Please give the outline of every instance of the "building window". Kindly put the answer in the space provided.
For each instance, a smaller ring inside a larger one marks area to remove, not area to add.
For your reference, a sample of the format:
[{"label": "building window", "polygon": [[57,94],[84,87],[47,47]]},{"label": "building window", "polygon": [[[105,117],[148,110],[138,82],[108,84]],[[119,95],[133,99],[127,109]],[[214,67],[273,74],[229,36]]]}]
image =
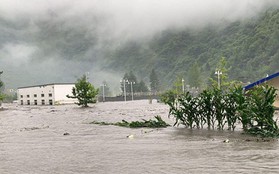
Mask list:
[{"label": "building window", "polygon": [[37,105],[37,100],[34,100],[34,105]]},{"label": "building window", "polygon": [[37,94],[34,94],[35,99],[37,96]]},{"label": "building window", "polygon": [[31,95],[27,95],[27,98],[31,97],[29,96]]},{"label": "building window", "polygon": [[27,105],[30,105],[30,100],[27,100]]},{"label": "building window", "polygon": [[23,98],[23,95],[20,95],[21,98]]},{"label": "building window", "polygon": [[41,94],[41,97],[44,97],[44,94]]},{"label": "building window", "polygon": [[21,100],[21,105],[23,105],[23,100]]},{"label": "building window", "polygon": [[42,102],[42,105],[45,105],[45,100],[40,101]]},{"label": "building window", "polygon": [[52,97],[52,93],[49,93],[49,97]]},{"label": "building window", "polygon": [[49,100],[49,105],[53,105],[53,101],[51,100]]}]

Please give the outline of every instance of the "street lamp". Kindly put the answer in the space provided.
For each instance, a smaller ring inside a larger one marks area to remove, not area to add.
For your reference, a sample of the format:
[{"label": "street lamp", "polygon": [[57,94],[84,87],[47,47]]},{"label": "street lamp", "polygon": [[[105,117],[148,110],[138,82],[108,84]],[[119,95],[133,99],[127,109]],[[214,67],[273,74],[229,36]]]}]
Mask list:
[{"label": "street lamp", "polygon": [[131,85],[131,90],[132,102],[133,100],[133,84],[135,84],[135,82],[129,82],[127,83]]},{"label": "street lamp", "polygon": [[184,83],[184,79],[182,77],[182,88],[183,94],[185,92]]},{"label": "street lamp", "polygon": [[105,102],[105,88],[106,84],[104,83],[100,86],[102,86],[102,90],[103,98],[103,102]]},{"label": "street lamp", "polygon": [[86,76],[85,74],[86,77],[86,80],[89,81],[89,72],[86,72]]},{"label": "street lamp", "polygon": [[128,80],[123,79],[119,81],[121,82],[119,83],[123,83],[124,89],[124,99],[126,103],[126,82],[128,82]]},{"label": "street lamp", "polygon": [[217,75],[218,81],[218,88],[220,89],[221,86],[220,81],[220,75],[222,75],[222,72],[218,70],[214,73]]}]

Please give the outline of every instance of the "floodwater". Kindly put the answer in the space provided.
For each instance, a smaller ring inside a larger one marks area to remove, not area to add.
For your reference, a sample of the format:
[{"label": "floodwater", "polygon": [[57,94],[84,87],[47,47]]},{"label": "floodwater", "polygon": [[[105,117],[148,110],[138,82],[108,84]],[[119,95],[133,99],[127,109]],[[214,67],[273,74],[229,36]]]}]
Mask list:
[{"label": "floodwater", "polygon": [[[174,123],[173,118],[168,118],[168,106],[158,103],[149,104],[148,100],[119,102],[111,102],[99,103],[92,107],[84,109],[80,108],[75,105],[55,106],[31,106],[3,105],[8,110],[0,111],[0,174],[40,174],[49,173],[56,174],[67,173],[125,174],[163,173],[168,174],[173,173],[177,174],[194,173],[279,173],[279,141],[268,142],[246,141],[246,137],[239,132],[234,133],[203,130],[191,130],[180,127],[171,127],[159,129],[133,129],[114,126],[106,126],[87,124],[92,121],[119,122],[123,119],[130,121],[152,118],[158,114],[169,123]],[[230,143],[222,143],[228,138]],[[126,137],[133,134],[133,138]]]}]

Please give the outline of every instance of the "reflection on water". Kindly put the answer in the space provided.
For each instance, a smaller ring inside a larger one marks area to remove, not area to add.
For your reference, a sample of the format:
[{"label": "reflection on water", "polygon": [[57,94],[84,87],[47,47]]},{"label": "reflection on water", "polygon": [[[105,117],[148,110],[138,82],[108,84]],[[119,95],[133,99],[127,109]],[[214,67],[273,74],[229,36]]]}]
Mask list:
[{"label": "reflection on water", "polygon": [[[123,119],[130,121],[153,118],[156,114],[171,124],[174,120],[167,117],[169,107],[158,103],[148,104],[148,100],[130,102],[100,103],[93,107],[86,109],[79,108],[74,105],[34,107],[6,105],[9,109],[0,112],[0,173],[98,173],[102,174],[113,173],[179,173],[277,173],[279,169],[279,145],[278,141],[268,142],[245,141],[247,137],[238,132],[233,133],[202,130],[190,130],[183,128],[170,127],[163,129],[132,129],[113,126],[103,126],[87,124],[92,121],[118,122]],[[222,143],[227,137],[231,141],[228,143]],[[134,135],[134,138],[125,138],[130,134]],[[65,136],[66,132],[70,134]]]}]

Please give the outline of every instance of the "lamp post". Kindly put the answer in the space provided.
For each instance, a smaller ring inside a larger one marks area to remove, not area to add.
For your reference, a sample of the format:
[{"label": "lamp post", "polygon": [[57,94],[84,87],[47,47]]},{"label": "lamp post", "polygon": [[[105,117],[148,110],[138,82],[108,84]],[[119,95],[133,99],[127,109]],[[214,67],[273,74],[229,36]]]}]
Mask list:
[{"label": "lamp post", "polygon": [[128,80],[123,79],[119,81],[121,82],[119,83],[123,83],[124,89],[124,99],[126,103],[126,82],[128,82]]},{"label": "lamp post", "polygon": [[133,100],[133,84],[135,84],[135,82],[129,82],[127,83],[131,85],[131,90],[132,102]]},{"label": "lamp post", "polygon": [[184,80],[182,77],[182,92],[185,93]]},{"label": "lamp post", "polygon": [[89,72],[86,72],[86,76],[85,74],[86,77],[86,80],[89,81]]},{"label": "lamp post", "polygon": [[220,89],[221,88],[220,79],[220,75],[222,75],[222,72],[218,70],[214,73],[217,75],[218,83],[218,88]]},{"label": "lamp post", "polygon": [[105,102],[105,88],[106,84],[104,83],[100,86],[102,86],[102,92],[103,96],[102,94],[103,98],[103,102]]}]

